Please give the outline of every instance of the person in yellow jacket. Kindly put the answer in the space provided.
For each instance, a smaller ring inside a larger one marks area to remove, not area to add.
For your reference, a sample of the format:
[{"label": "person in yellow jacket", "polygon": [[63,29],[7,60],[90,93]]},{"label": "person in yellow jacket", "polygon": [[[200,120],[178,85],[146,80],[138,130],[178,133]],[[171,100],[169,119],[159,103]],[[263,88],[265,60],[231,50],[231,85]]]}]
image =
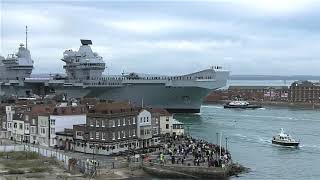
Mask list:
[{"label": "person in yellow jacket", "polygon": [[160,154],[160,160],[161,164],[164,164],[164,156],[161,152]]}]

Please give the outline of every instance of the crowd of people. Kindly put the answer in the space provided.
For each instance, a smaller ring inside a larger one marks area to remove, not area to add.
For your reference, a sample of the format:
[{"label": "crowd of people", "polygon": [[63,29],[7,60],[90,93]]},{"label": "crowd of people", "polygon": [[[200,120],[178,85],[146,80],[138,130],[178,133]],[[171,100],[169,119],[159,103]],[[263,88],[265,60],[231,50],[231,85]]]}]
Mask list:
[{"label": "crowd of people", "polygon": [[220,151],[220,146],[206,141],[205,140],[201,140],[186,136],[166,136],[162,145],[159,156],[160,163],[165,164],[169,163],[174,164],[179,164],[189,166],[193,165],[194,166],[222,167],[227,164],[231,161],[231,155],[225,148],[221,147],[221,154]]}]

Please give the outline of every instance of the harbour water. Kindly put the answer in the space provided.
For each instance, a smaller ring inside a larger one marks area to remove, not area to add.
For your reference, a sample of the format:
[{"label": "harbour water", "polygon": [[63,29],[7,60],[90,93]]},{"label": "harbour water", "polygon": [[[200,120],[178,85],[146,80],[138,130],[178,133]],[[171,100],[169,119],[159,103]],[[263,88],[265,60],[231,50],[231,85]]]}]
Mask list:
[{"label": "harbour water", "polygon": [[[269,107],[253,110],[243,110],[225,109],[220,105],[206,105],[201,107],[201,113],[190,115],[175,115],[176,119],[185,123],[190,131],[191,135],[198,138],[202,138],[212,142],[217,142],[216,133],[223,133],[222,142],[225,147],[225,138],[228,137],[228,149],[230,149],[233,156],[233,160],[242,164],[247,167],[251,168],[251,172],[232,179],[320,179],[320,173],[318,165],[320,164],[320,111],[312,110],[292,109],[273,107]],[[287,132],[301,141],[301,146],[298,148],[289,148],[276,146],[271,144],[271,140],[272,136],[278,133],[280,128],[284,128]]]}]

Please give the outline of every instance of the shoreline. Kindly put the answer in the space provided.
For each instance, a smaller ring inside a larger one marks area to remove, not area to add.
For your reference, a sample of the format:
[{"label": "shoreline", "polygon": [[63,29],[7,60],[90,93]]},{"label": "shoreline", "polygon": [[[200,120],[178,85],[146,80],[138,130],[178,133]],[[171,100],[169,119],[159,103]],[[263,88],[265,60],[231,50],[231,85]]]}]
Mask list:
[{"label": "shoreline", "polygon": [[[252,104],[265,106],[274,107],[292,108],[302,109],[311,110],[320,110],[320,103],[313,103],[315,104],[307,103],[294,103],[290,102],[274,101],[247,101]],[[222,105],[228,102],[230,102],[230,100],[219,100],[221,101],[209,102],[210,101],[204,102],[203,106],[204,105]]]}]

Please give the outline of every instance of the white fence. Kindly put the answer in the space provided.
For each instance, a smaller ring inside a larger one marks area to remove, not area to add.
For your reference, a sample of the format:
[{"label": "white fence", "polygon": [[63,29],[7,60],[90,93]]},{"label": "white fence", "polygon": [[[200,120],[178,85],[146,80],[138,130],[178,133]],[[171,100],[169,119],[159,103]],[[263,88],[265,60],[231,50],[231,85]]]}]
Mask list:
[{"label": "white fence", "polygon": [[73,158],[71,157],[66,155],[62,152],[57,151],[38,146],[27,145],[23,145],[17,144],[19,145],[1,145],[0,148],[0,152],[9,152],[16,151],[14,152],[21,151],[35,152],[45,157],[50,157],[54,158],[59,161],[63,162],[65,168],[67,169],[69,164],[69,159]]},{"label": "white fence", "polygon": [[[116,168],[121,168],[126,167],[129,165],[127,164],[122,162],[112,163],[110,162],[106,164],[106,163],[101,164],[101,162],[95,161],[98,162],[94,165],[85,159],[75,155],[72,158],[72,153],[68,155],[64,152],[60,150],[31,144],[12,144],[10,145],[0,145],[0,152],[10,152],[14,151],[15,152],[22,151],[31,152],[35,152],[45,157],[50,157],[55,159],[63,163],[64,168],[68,170],[76,168],[82,173],[91,175],[95,173],[97,169],[104,169],[104,170],[108,169],[110,170]],[[71,167],[72,163],[69,167],[69,160],[72,159],[76,160],[76,162],[75,166]]]}]

